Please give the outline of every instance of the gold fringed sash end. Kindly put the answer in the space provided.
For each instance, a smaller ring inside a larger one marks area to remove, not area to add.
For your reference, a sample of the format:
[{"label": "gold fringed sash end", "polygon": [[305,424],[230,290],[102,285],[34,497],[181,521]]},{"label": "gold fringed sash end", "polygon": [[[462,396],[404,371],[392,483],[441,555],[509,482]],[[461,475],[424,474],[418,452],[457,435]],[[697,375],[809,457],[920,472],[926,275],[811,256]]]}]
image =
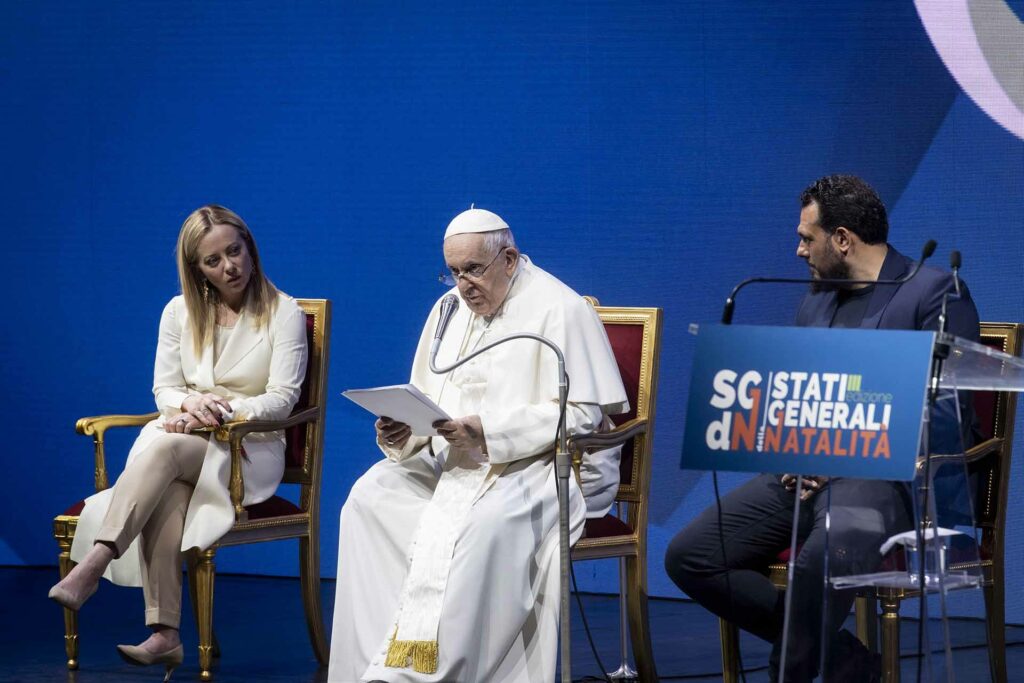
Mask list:
[{"label": "gold fringed sash end", "polygon": [[436,641],[404,641],[392,640],[389,644],[384,666],[395,668],[404,668],[408,666],[411,658],[412,669],[419,673],[429,674],[436,673],[438,666],[438,645]]}]

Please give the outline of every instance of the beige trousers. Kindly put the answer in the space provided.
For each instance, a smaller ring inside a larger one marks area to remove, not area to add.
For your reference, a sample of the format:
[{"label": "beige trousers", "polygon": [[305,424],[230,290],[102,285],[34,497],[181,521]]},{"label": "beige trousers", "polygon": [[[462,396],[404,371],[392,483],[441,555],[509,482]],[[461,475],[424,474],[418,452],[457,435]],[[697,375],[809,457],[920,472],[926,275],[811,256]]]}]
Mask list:
[{"label": "beige trousers", "polygon": [[95,541],[112,544],[118,558],[138,535],[139,541],[146,624],[150,626],[158,624],[178,628],[180,622],[183,555],[180,548],[187,508],[202,467],[208,444],[206,435],[178,434],[164,434],[155,438],[147,448],[139,453],[125,469],[113,487],[110,505]]}]

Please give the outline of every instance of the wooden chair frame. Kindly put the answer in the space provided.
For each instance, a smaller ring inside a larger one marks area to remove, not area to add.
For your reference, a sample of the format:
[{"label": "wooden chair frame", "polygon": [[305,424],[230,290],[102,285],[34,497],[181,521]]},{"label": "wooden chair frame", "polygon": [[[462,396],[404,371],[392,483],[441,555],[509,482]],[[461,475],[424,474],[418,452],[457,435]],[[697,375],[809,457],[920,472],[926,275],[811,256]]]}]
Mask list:
[{"label": "wooden chair frame", "polygon": [[[229,491],[236,519],[233,529],[207,550],[190,553],[188,558],[190,595],[199,633],[199,664],[201,681],[212,681],[212,659],[220,655],[212,627],[214,574],[214,556],[220,547],[295,538],[299,539],[300,580],[309,636],[316,657],[322,665],[328,664],[329,652],[321,611],[319,552],[319,512],[331,310],[330,301],[323,299],[298,299],[297,303],[313,321],[314,328],[309,352],[308,385],[308,407],[280,421],[251,421],[230,423],[214,430],[214,438],[229,444],[231,459]],[[298,513],[250,521],[243,505],[242,440],[246,434],[282,430],[301,424],[306,424],[305,449],[302,466],[286,466],[282,483],[300,484]],[[97,492],[109,487],[104,441],[106,430],[116,427],[141,427],[159,415],[155,412],[142,415],[111,415],[81,418],[76,425],[77,433],[93,437],[95,462],[95,487]],[[78,520],[78,516],[60,515],[54,519],[54,533],[60,550],[59,567],[61,579],[71,570],[70,550]],[[68,669],[75,670],[80,666],[77,613],[64,608],[65,646]]]},{"label": "wooden chair frame", "polygon": [[573,561],[623,557],[625,566],[626,601],[630,636],[640,680],[646,683],[658,681],[649,632],[647,572],[647,529],[655,407],[657,388],[662,312],[660,308],[636,308],[602,307],[593,299],[588,297],[604,323],[635,325],[642,326],[643,335],[636,417],[610,431],[574,438],[570,444],[577,473],[584,453],[624,444],[633,438],[632,475],[628,484],[620,485],[615,500],[626,508],[625,522],[631,531],[626,534],[582,539],[572,548]]},{"label": "wooden chair frame", "polygon": [[[971,469],[995,459],[995,464],[985,470],[985,479],[979,483],[975,525],[982,533],[981,546],[988,559],[981,560],[982,585],[986,609],[986,623],[992,681],[1006,683],[1004,547],[1005,522],[1017,397],[1016,392],[998,392],[995,410],[993,436],[969,449],[963,459]],[[882,658],[882,680],[888,683],[898,683],[900,679],[900,631],[899,610],[902,600],[919,596],[919,591],[880,587],[860,592],[855,602],[857,637],[873,652],[878,652],[880,645]],[[1024,323],[982,322],[981,339],[999,346],[1004,353],[1019,357],[1024,347]],[[734,623],[719,619],[724,683],[736,683],[739,679],[739,630]],[[766,569],[773,584],[782,589],[786,588],[787,567],[786,563],[773,563]],[[951,565],[950,569],[965,569],[969,565]]]}]

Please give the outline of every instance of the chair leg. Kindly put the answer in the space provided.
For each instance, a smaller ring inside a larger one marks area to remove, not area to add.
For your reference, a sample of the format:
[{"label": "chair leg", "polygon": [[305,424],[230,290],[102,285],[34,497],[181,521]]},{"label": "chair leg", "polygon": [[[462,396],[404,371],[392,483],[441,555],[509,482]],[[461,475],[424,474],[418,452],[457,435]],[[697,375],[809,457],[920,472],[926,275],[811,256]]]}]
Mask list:
[{"label": "chair leg", "polygon": [[900,625],[899,616],[900,598],[891,596],[886,596],[881,599],[881,630],[882,680],[886,683],[899,683],[901,673],[900,668]]},{"label": "chair leg", "polygon": [[855,608],[857,637],[868,650],[873,653],[878,653],[877,614],[877,601],[875,597],[863,595],[855,598]]},{"label": "chair leg", "polygon": [[993,576],[993,582],[984,586],[984,594],[986,606],[986,623],[988,634],[991,676],[994,683],[1007,683],[1007,673],[1005,651],[1005,612],[1003,578],[1000,571],[998,576]]},{"label": "chair leg", "polygon": [[[197,633],[199,629],[200,615],[198,597],[198,555],[196,551],[187,552],[186,559],[188,571],[190,601],[195,621]],[[221,654],[217,637],[215,632],[212,632],[211,654],[214,659],[220,658]]]},{"label": "chair leg", "polygon": [[329,660],[329,650],[325,634],[321,608],[320,563],[318,537],[310,535],[300,538],[299,546],[300,554],[300,581],[309,635],[314,654],[321,665],[327,665]]},{"label": "chair leg", "polygon": [[739,646],[739,630],[736,624],[720,618],[719,622],[722,665],[723,683],[738,683],[740,678],[738,650]]},{"label": "chair leg", "polygon": [[[630,663],[629,641],[630,633],[628,611],[628,596],[629,592],[626,574],[626,557],[620,555],[617,559],[618,567],[619,589],[618,599],[619,605],[619,664],[613,672],[606,672],[608,678],[615,680],[625,679],[630,680],[635,680],[639,674]],[[621,518],[621,503],[617,503],[619,509]]]},{"label": "chair leg", "polygon": [[650,636],[645,556],[631,556],[626,558],[626,574],[628,590],[627,600],[629,624],[633,651],[640,682],[645,683],[657,683],[658,679]]},{"label": "chair leg", "polygon": [[[62,608],[64,619],[65,634],[64,638],[68,669],[75,672],[79,667],[79,651],[78,618],[77,612],[66,608]],[[70,559],[69,553],[70,543],[68,550],[62,550],[59,556],[59,570],[60,578],[64,579],[75,565]]]},{"label": "chair leg", "polygon": [[213,560],[216,551],[212,549],[197,552],[196,569],[196,599],[198,603],[197,616],[199,636],[199,655],[200,681],[213,681],[211,669],[213,654],[212,624],[215,566]]},{"label": "chair leg", "polygon": [[[76,529],[77,521],[62,516],[55,519],[54,524],[54,535],[59,547],[58,563],[60,579],[64,579],[76,564],[70,558],[70,551]],[[65,632],[64,641],[68,669],[75,672],[79,667],[79,651],[78,618],[77,612],[62,607],[63,612]]]}]

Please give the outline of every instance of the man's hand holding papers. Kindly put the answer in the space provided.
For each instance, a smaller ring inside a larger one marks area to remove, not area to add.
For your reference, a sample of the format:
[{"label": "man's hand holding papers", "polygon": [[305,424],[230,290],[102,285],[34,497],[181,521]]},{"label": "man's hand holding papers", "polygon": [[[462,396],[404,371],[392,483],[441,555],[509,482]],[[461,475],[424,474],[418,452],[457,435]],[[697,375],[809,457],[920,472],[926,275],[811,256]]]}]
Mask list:
[{"label": "man's hand holding papers", "polygon": [[[432,425],[439,421],[448,421],[453,419],[431,399],[412,384],[390,386],[344,391],[343,395],[380,418],[377,423],[378,434],[383,436],[382,429],[395,432],[389,437],[394,440],[402,438],[403,445],[409,436],[434,436],[439,434]],[[399,427],[407,427],[411,432],[403,438]],[[391,423],[391,428],[386,427],[385,419]]]}]

